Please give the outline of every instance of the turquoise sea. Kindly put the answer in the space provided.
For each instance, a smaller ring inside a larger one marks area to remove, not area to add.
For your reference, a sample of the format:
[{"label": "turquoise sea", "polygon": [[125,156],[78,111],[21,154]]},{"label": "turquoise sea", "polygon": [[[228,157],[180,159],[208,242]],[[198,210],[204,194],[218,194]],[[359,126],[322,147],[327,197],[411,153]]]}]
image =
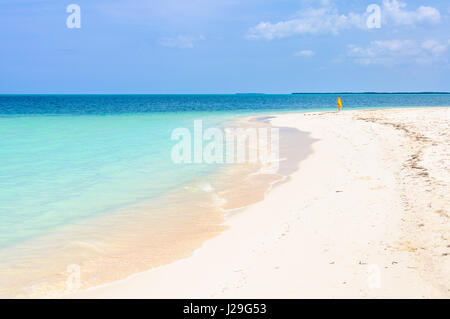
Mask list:
[{"label": "turquoise sea", "polygon": [[[175,142],[170,139],[172,130],[179,127],[192,128],[194,120],[201,119],[207,127],[221,127],[226,122],[243,115],[282,112],[301,112],[321,110],[335,110],[337,94],[266,95],[260,94],[237,94],[233,95],[0,95],[0,255],[7,259],[10,254],[17,257],[19,248],[24,255],[38,243],[38,239],[75,223],[89,223],[90,218],[104,216],[144,201],[150,203],[183,186],[213,174],[219,169],[218,165],[177,165],[171,162],[171,149]],[[340,94],[345,109],[450,106],[450,94]]]}]

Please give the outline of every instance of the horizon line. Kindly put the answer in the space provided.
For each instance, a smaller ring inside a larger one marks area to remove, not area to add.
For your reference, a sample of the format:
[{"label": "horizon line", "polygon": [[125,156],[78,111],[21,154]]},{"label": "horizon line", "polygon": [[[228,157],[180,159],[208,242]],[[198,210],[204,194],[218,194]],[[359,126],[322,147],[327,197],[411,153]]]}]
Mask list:
[{"label": "horizon line", "polygon": [[9,96],[13,95],[17,96],[22,95],[287,95],[328,94],[450,94],[450,91],[446,92],[447,91],[403,91],[393,92],[395,91],[387,92],[380,91],[354,92],[349,91],[347,92],[302,92],[280,93],[269,93],[247,92],[225,93],[0,93],[0,96]]}]

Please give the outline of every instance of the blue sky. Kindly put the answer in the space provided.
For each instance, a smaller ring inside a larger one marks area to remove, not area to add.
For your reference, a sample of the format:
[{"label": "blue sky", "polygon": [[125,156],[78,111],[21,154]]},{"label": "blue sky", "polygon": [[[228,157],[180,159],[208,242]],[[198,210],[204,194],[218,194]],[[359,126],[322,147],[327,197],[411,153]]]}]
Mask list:
[{"label": "blue sky", "polygon": [[[450,2],[446,0],[349,0],[343,1],[321,0],[84,0],[0,0],[0,93],[220,93],[253,92],[275,93],[357,91],[450,91]],[[66,25],[68,14],[65,9],[72,2],[81,7],[81,28],[68,29]],[[381,28],[368,29],[366,7],[374,3],[381,7]]]}]

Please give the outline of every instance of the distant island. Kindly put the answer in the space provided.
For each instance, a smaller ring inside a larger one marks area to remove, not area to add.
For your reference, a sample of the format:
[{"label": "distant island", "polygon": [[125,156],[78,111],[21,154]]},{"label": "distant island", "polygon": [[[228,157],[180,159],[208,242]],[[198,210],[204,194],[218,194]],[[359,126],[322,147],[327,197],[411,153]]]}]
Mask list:
[{"label": "distant island", "polygon": [[237,95],[265,95],[265,93],[234,93]]},{"label": "distant island", "polygon": [[295,93],[290,93],[294,95],[307,94],[333,94],[335,95],[340,94],[344,95],[345,94],[400,94],[424,94],[422,95],[429,94],[450,94],[450,92],[337,92],[313,93],[307,93],[293,92]]}]

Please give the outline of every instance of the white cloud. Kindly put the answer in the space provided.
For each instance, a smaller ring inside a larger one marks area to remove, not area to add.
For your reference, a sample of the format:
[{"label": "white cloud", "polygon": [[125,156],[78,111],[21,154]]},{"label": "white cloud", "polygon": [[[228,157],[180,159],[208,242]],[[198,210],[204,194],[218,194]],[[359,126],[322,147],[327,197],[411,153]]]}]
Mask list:
[{"label": "white cloud", "polygon": [[406,3],[396,0],[383,0],[382,15],[386,23],[392,23],[398,25],[413,25],[423,23],[435,24],[440,22],[441,18],[440,12],[436,9],[432,7],[425,6],[421,6],[414,11],[408,11],[403,9],[408,5]]},{"label": "white cloud", "polygon": [[250,38],[264,38],[270,40],[277,38],[283,38],[295,35],[329,33],[336,34],[340,32],[341,30],[356,26],[362,26],[364,22],[359,15],[352,13],[348,15],[340,15],[334,7],[325,7],[317,9],[310,8],[303,12],[299,13],[297,18],[276,23],[262,22],[249,30],[247,37]]},{"label": "white cloud", "polygon": [[352,45],[348,46],[348,51],[347,55],[357,63],[366,65],[377,64],[383,64],[387,65],[398,64],[417,63],[424,64],[436,62],[447,62],[447,59],[443,55],[447,50],[450,44],[446,43],[442,43],[435,40],[428,40],[420,43],[409,40],[391,40],[387,41],[372,41],[367,47],[363,47]]},{"label": "white cloud", "polygon": [[160,43],[162,46],[180,48],[184,49],[188,48],[189,49],[194,47],[196,41],[197,42],[202,40],[206,40],[204,36],[198,36],[196,37],[179,35],[179,36],[171,38],[164,38],[160,39]]},{"label": "white cloud", "polygon": [[[366,12],[360,14],[352,12],[345,14],[339,13],[335,5],[328,1],[321,2],[321,7],[317,8],[310,8],[297,13],[293,19],[273,23],[269,22],[261,22],[249,30],[247,34],[247,38],[252,39],[257,39],[262,38],[270,40],[277,38],[283,38],[298,35],[331,34],[337,34],[344,30],[356,28],[363,29],[367,29],[366,21],[370,14]],[[381,13],[382,15],[383,25],[414,25],[423,23],[434,24],[440,22],[441,17],[439,11],[433,7],[421,6],[414,11],[410,11],[406,10],[406,3],[396,0],[383,0]]]},{"label": "white cloud", "polygon": [[305,57],[311,57],[315,55],[315,52],[311,50],[301,50],[303,51],[299,51],[295,53],[294,52],[294,56]]},{"label": "white cloud", "polygon": [[435,40],[428,40],[422,43],[422,48],[432,53],[436,56],[438,56],[444,53],[447,49],[448,44],[442,44]]}]

